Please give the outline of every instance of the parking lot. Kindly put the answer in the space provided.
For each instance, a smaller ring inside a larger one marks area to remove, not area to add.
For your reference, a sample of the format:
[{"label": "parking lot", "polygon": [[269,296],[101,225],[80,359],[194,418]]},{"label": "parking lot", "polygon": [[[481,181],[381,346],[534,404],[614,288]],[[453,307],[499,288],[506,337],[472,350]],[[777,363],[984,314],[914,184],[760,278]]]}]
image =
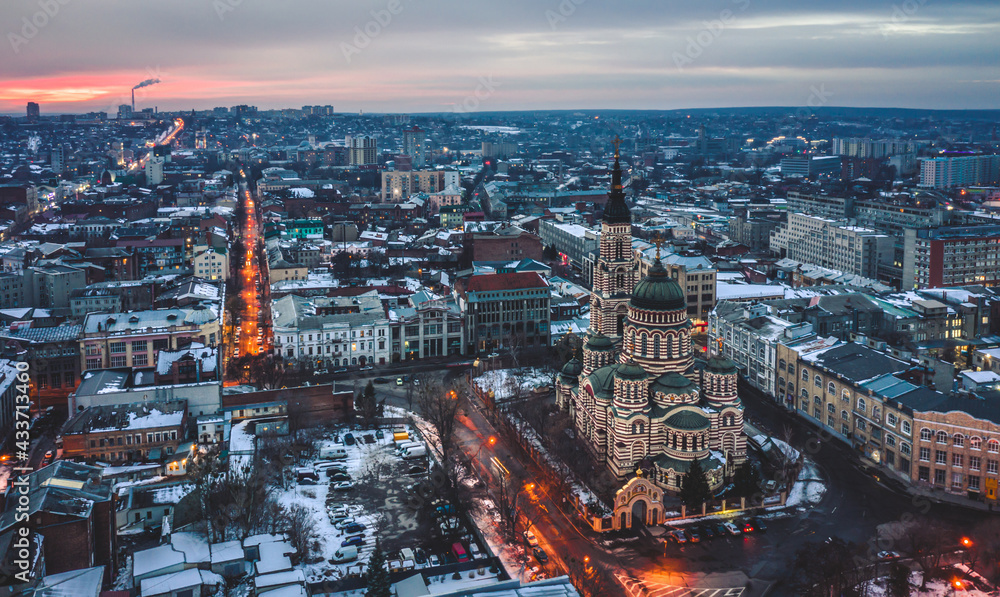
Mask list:
[{"label": "parking lot", "polygon": [[[310,582],[320,582],[361,574],[379,536],[390,570],[420,569],[483,557],[483,550],[451,503],[445,499],[441,474],[426,456],[404,458],[397,453],[392,429],[352,431],[343,428],[329,431],[316,445],[316,456],[299,464],[294,471],[294,482],[279,498],[287,506],[297,504],[309,509],[316,522],[322,559],[306,566],[305,571]],[[406,432],[410,445],[420,442],[411,426],[395,429]],[[461,543],[461,549],[452,549],[456,543]]]}]

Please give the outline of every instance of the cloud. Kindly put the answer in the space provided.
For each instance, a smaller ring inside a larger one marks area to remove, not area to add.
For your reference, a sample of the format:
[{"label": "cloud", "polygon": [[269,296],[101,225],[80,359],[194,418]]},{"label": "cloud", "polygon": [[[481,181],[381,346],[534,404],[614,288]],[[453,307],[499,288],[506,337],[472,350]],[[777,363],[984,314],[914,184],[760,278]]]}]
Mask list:
[{"label": "cloud", "polygon": [[[153,70],[166,72],[157,86],[137,91],[137,101],[165,109],[207,108],[228,103],[252,103],[265,108],[328,102],[345,111],[418,111],[446,109],[474,91],[478,77],[491,76],[504,83],[479,109],[588,108],[655,108],[748,105],[794,105],[808,95],[809,85],[822,83],[837,90],[836,104],[956,108],[999,108],[997,94],[983,94],[983,82],[1000,79],[1000,15],[993,0],[870,2],[805,3],[798,0],[724,0],[692,2],[652,0],[612,3],[593,0],[509,0],[502,2],[443,0],[374,0],[332,3],[327,0],[173,0],[168,3],[120,3],[107,0],[67,3],[16,53],[2,46],[0,111],[20,112],[33,91],[49,111],[104,109]],[[9,24],[9,33],[40,9],[36,1],[12,0],[0,4],[0,23]],[[675,55],[686,56],[691,43],[709,40],[680,71]],[[360,50],[345,59],[344,44],[353,44]],[[361,32],[370,38],[362,49],[356,42]],[[551,13],[561,17],[553,26]]]}]

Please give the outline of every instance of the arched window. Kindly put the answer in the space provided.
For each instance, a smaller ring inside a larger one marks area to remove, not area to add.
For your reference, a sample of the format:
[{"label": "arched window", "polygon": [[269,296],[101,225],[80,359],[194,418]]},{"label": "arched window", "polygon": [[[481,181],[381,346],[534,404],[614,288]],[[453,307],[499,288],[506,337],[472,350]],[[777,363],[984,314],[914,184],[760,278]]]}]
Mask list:
[{"label": "arched window", "polygon": [[815,387],[822,388],[822,377],[819,375],[815,375],[814,379],[814,383]]},{"label": "arched window", "polygon": [[953,445],[956,447],[964,447],[965,441],[964,435],[960,434],[955,434],[952,439]]},{"label": "arched window", "polygon": [[860,412],[865,413],[866,411],[866,402],[864,398],[859,397],[857,401],[857,408]]},{"label": "arched window", "polygon": [[835,406],[831,403],[827,403],[827,411],[831,414],[835,414]]},{"label": "arched window", "polygon": [[845,388],[842,392],[842,401],[846,402],[850,402],[850,392],[849,390]]},{"label": "arched window", "polygon": [[975,436],[970,439],[970,448],[978,450],[982,450],[981,449],[982,438]]},{"label": "arched window", "polygon": [[823,403],[822,399],[817,395],[815,395],[814,398],[814,403],[817,405],[822,405]]},{"label": "arched window", "polygon": [[833,382],[829,382],[827,388],[828,393],[831,395],[836,395],[836,388],[834,383]]},{"label": "arched window", "polygon": [[785,371],[786,369],[786,362],[784,359],[780,359],[779,362],[779,370],[781,371]]},{"label": "arched window", "polygon": [[942,444],[947,444],[948,438],[948,434],[943,431],[938,431],[936,435],[936,442]]},{"label": "arched window", "polygon": [[879,406],[873,405],[872,412],[872,418],[877,422],[881,420],[881,410]]},{"label": "arched window", "polygon": [[804,388],[801,391],[802,398],[808,399],[808,390]]},{"label": "arched window", "polygon": [[665,337],[666,342],[667,358],[672,359],[674,354],[673,347],[675,336],[669,335]]},{"label": "arched window", "polygon": [[790,380],[788,383],[788,387],[787,385],[789,391],[793,391],[794,389],[794,382]]},{"label": "arched window", "polygon": [[809,372],[807,369],[803,369],[801,373],[801,380],[804,382],[808,382],[809,378]]},{"label": "arched window", "polygon": [[920,439],[926,441],[931,441],[933,431],[927,428],[922,428],[920,434]]},{"label": "arched window", "polygon": [[644,332],[641,338],[641,356],[645,357],[648,356],[647,349],[647,336]]},{"label": "arched window", "polygon": [[653,337],[653,342],[654,358],[659,359],[660,357],[660,338],[658,335]]},{"label": "arched window", "polygon": [[990,439],[987,443],[987,451],[993,453],[1000,452],[1000,441],[994,439]]},{"label": "arched window", "polygon": [[848,411],[844,410],[842,410],[841,413],[841,418],[846,421],[847,420],[849,419],[849,415]]},{"label": "arched window", "polygon": [[632,434],[640,434],[644,433],[644,426],[643,422],[635,422],[632,426]]},{"label": "arched window", "polygon": [[784,377],[779,377],[778,383],[778,387],[781,388],[782,388],[785,386],[785,382]]}]

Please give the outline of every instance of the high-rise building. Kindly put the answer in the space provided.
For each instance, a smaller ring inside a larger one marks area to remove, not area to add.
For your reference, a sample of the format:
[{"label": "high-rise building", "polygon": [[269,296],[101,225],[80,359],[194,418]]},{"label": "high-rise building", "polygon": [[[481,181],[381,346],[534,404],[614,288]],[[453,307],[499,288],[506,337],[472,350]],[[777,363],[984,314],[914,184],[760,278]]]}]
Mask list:
[{"label": "high-rise building", "polygon": [[970,185],[993,185],[1000,184],[1000,155],[977,155],[979,156],[945,157],[921,160],[921,181],[919,186],[938,189],[944,189]]},{"label": "high-rise building", "polygon": [[65,168],[65,151],[63,145],[57,145],[52,148],[50,162],[52,171],[57,174],[61,174]]},{"label": "high-rise building", "polygon": [[40,117],[40,108],[38,103],[34,102],[28,102],[26,110],[27,118],[28,122],[33,122],[37,121]]},{"label": "high-rise building", "polygon": [[164,177],[164,159],[161,157],[151,157],[146,161],[145,170],[147,184],[151,186],[162,184]]},{"label": "high-rise building", "polygon": [[415,125],[414,128],[403,130],[403,154],[412,157],[412,166],[416,168],[420,168],[424,166],[425,162],[426,143],[426,132]]},{"label": "high-rise building", "polygon": [[195,131],[195,149],[207,149],[207,131],[203,130]]},{"label": "high-rise building", "polygon": [[911,154],[916,152],[916,142],[899,139],[846,138],[834,138],[832,141],[831,154],[865,158],[880,158],[903,154]]},{"label": "high-rise building", "polygon": [[349,161],[349,165],[353,166],[370,165],[377,164],[378,151],[377,148],[377,137],[366,135],[358,136],[346,136],[346,143],[348,147]]},{"label": "high-rise building", "polygon": [[460,179],[458,171],[450,170],[424,170],[420,171],[382,171],[382,194],[380,198],[384,201],[399,202],[404,200],[414,193],[436,193],[450,187],[460,188]]},{"label": "high-rise building", "polygon": [[117,116],[119,120],[127,120],[132,118],[133,110],[131,104],[120,104],[118,108]]},{"label": "high-rise building", "polygon": [[904,230],[903,247],[902,289],[948,287],[968,285],[1000,286],[1000,226],[994,225],[979,226],[945,226],[934,228]]},{"label": "high-rise building", "polygon": [[879,265],[892,260],[894,241],[892,237],[871,229],[847,225],[847,220],[837,220],[797,213],[790,213],[786,224],[776,229],[771,236],[771,251],[794,260],[840,270],[844,272],[874,279],[878,277]]}]

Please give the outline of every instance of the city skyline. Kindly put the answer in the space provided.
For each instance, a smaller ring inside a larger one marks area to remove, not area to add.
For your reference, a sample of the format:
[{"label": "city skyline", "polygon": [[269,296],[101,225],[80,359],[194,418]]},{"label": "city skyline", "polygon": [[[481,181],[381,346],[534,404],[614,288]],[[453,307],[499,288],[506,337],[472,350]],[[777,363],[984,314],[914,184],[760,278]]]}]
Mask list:
[{"label": "city skyline", "polygon": [[1,10],[7,24],[4,73],[0,77],[0,113],[22,113],[29,100],[41,104],[42,113],[108,111],[130,101],[131,88],[140,81],[159,78],[160,83],[136,90],[136,107],[169,110],[209,109],[219,105],[254,104],[263,109],[330,103],[340,112],[423,112],[570,109],[672,109],[741,106],[841,106],[940,109],[999,109],[1000,67],[991,58],[1000,51],[1000,18],[991,2],[967,0],[941,5],[919,0],[894,3],[838,2],[835,7],[818,8],[785,1],[759,4],[751,0],[734,0],[694,6],[637,1],[626,7],[580,0],[486,4],[447,2],[424,5],[407,0],[383,0],[333,7],[317,2],[299,2],[297,10],[236,0],[173,3],[169,6],[113,6],[105,1],[83,5],[53,1],[8,3]]}]

